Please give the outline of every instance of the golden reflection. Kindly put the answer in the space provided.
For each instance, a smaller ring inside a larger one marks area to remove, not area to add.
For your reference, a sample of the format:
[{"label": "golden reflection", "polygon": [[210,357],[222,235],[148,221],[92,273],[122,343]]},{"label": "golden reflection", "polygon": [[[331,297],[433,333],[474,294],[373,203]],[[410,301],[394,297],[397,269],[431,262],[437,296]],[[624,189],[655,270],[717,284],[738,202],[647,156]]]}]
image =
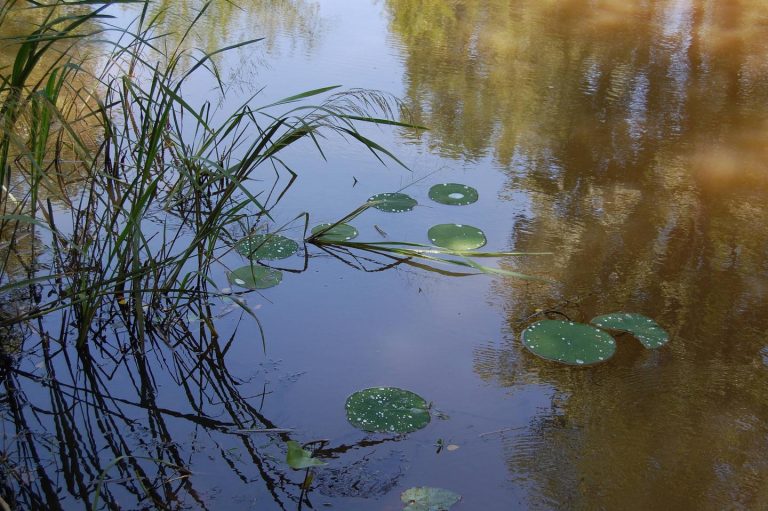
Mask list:
[{"label": "golden reflection", "polygon": [[[541,385],[556,389],[557,402],[522,433],[505,439],[505,454],[512,479],[528,491],[528,509],[768,509],[768,448],[768,372],[766,352],[768,325],[768,37],[768,3],[762,1],[710,2],[695,0],[609,1],[387,0],[392,30],[402,44],[409,106],[431,130],[411,137],[422,137],[445,156],[472,161],[490,157],[510,175],[501,198],[527,196],[526,214],[511,220],[514,250],[554,252],[553,256],[508,262],[512,270],[546,275],[559,283],[555,286],[509,281],[495,284],[490,302],[503,302],[509,319],[507,340],[475,350],[475,372],[500,386]],[[555,308],[580,321],[619,309],[649,314],[670,330],[673,342],[658,352],[648,352],[628,337],[620,337],[617,357],[602,366],[580,371],[544,362],[523,351],[517,337],[536,309]]]},{"label": "golden reflection", "polygon": [[266,51],[273,55],[300,49],[311,52],[322,32],[322,25],[319,13],[319,5],[312,0],[216,0],[211,2],[204,15],[198,19],[200,11],[207,2],[200,0],[176,2],[168,0],[161,0],[150,5],[159,32],[167,35],[166,39],[170,45],[178,45],[194,21],[194,28],[181,46],[187,50],[195,49],[210,53],[227,46],[254,39],[261,39],[256,45],[248,47],[247,58],[225,60],[220,56],[214,59],[219,65],[237,63],[240,70],[231,72],[226,81],[244,81],[252,78],[238,75],[238,73],[258,74],[258,68],[265,65],[264,59],[257,58],[260,52]]},{"label": "golden reflection", "polygon": [[[95,45],[73,36],[54,42],[49,50],[43,53],[23,87],[20,114],[13,127],[12,157],[14,161],[8,187],[10,194],[6,207],[27,203],[26,195],[34,172],[40,180],[40,201],[50,198],[54,202],[65,202],[79,192],[86,168],[81,163],[84,150],[77,150],[76,145],[94,153],[100,142],[98,135],[100,121],[97,115],[91,115],[99,108],[93,94],[100,87],[96,76],[100,64],[96,58],[88,57],[98,50]],[[4,80],[9,78],[22,41],[47,21],[85,12],[89,6],[60,6],[31,8],[26,2],[14,2],[7,6],[8,12],[0,21],[3,36],[0,42],[0,76]],[[30,157],[35,142],[31,139],[35,129],[35,110],[50,113],[52,120],[45,144],[46,149]],[[64,83],[53,105],[42,96],[53,70]],[[81,33],[95,33],[101,28],[91,21],[82,26]],[[0,96],[0,104],[7,99],[10,88],[4,86]],[[70,134],[76,132],[77,142]],[[40,171],[32,171],[36,165]]]}]

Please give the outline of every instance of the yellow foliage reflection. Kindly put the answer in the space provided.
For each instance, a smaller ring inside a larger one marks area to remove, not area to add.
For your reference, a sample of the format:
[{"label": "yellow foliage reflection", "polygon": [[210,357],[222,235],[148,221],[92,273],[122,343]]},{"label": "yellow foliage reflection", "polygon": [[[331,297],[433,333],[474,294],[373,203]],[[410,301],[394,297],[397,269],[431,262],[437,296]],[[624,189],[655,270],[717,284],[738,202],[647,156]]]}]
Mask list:
[{"label": "yellow foliage reflection", "polygon": [[[476,350],[476,373],[503,386],[542,384],[557,388],[557,402],[522,434],[511,436],[504,446],[512,479],[529,490],[528,509],[760,509],[768,507],[766,438],[768,434],[768,351],[764,334],[768,329],[768,97],[768,4],[762,1],[712,2],[693,0],[609,1],[387,0],[392,28],[403,48],[409,106],[432,131],[409,136],[423,137],[444,156],[472,161],[491,160],[510,176],[503,197],[526,197],[526,214],[515,220],[511,239],[517,251],[554,251],[554,256],[508,263],[513,270],[547,275],[559,283],[556,287],[511,281],[497,283],[490,301],[504,303],[509,320],[508,340]],[[597,314],[626,309],[651,315],[670,330],[674,340],[659,352],[647,352],[627,336],[620,338],[618,356],[602,367],[580,371],[545,363],[524,351],[516,338],[535,309],[554,307],[584,322]]]}]

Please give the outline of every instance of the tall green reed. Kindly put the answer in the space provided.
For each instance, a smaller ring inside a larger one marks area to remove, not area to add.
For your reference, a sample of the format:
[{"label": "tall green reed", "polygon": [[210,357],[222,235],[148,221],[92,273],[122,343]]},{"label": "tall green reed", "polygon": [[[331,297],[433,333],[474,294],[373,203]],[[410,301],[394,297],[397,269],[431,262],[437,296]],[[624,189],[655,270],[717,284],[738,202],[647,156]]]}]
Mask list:
[{"label": "tall green reed", "polygon": [[[246,217],[256,221],[268,216],[287,189],[254,191],[249,181],[258,175],[289,175],[288,187],[297,174],[282,158],[283,151],[302,140],[310,140],[323,158],[322,137],[332,133],[358,141],[380,159],[396,157],[357,130],[359,123],[404,125],[393,120],[397,104],[380,93],[356,90],[341,92],[334,86],[299,93],[266,105],[256,105],[256,95],[222,118],[209,101],[196,106],[185,99],[185,85],[201,72],[209,72],[223,92],[224,86],[215,64],[217,54],[259,41],[251,40],[198,56],[185,49],[186,38],[211,4],[205,4],[174,47],[168,49],[156,29],[157,17],[150,14],[150,2],[58,2],[31,5],[30,9],[41,9],[43,22],[30,34],[15,38],[16,56],[11,72],[0,77],[0,177],[5,186],[1,213],[2,231],[14,232],[23,224],[41,232],[50,246],[50,268],[38,271],[32,268],[20,277],[11,278],[6,261],[0,268],[0,294],[44,284],[50,287],[50,298],[1,317],[1,323],[9,324],[43,316],[54,311],[72,309],[79,331],[78,346],[103,327],[99,312],[105,304],[116,302],[132,317],[136,338],[143,343],[148,320],[156,321],[208,288],[211,267],[226,247],[230,229]],[[65,150],[70,150],[83,177],[75,197],[63,196],[55,206],[49,198],[42,200],[40,192],[46,180],[54,180]],[[105,24],[109,19],[106,9],[113,3],[140,3],[141,9],[132,27],[116,29]],[[76,59],[81,45],[97,37],[111,48],[101,72],[90,71],[94,62]],[[72,75],[87,75],[82,87],[72,86]],[[7,8],[0,15],[0,24],[10,14]],[[83,135],[83,125],[92,130],[87,138]]]}]

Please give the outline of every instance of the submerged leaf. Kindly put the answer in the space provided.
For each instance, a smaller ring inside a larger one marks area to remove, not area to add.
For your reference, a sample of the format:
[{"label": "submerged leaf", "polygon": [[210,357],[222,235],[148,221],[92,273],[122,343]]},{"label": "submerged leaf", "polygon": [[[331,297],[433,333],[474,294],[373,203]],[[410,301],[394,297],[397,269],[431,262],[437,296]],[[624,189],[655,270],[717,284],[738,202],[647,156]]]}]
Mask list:
[{"label": "submerged leaf", "polygon": [[457,224],[439,224],[430,228],[428,232],[428,236],[432,243],[438,246],[452,250],[471,250],[479,248],[485,245],[487,241],[484,232],[473,226]]},{"label": "submerged leaf", "polygon": [[294,469],[303,469],[311,467],[324,465],[327,464],[313,457],[311,453],[303,448],[296,441],[288,441],[287,444],[288,450],[286,460],[289,466]]},{"label": "submerged leaf", "polygon": [[364,431],[372,432],[405,433],[415,431],[424,427],[430,422],[430,415],[426,401],[415,393],[394,387],[375,387],[356,392],[347,399],[345,406],[348,421],[355,427]]},{"label": "submerged leaf", "polygon": [[381,193],[373,196],[368,199],[368,202],[374,202],[373,207],[386,212],[405,212],[413,210],[418,203],[415,199],[406,194],[396,192],[394,193]]},{"label": "submerged leaf", "polygon": [[521,335],[522,344],[537,356],[550,360],[573,365],[587,365],[599,363],[609,359],[615,353],[616,347],[615,341],[609,334],[589,325],[567,321],[553,320],[543,320],[533,324],[524,330]]},{"label": "submerged leaf", "polygon": [[230,283],[247,289],[266,289],[278,285],[282,279],[282,272],[276,269],[259,266],[254,264],[254,265],[245,266],[237,269],[228,274],[228,279]]},{"label": "submerged leaf", "polygon": [[454,183],[447,183],[443,184],[438,184],[431,187],[428,193],[429,198],[438,203],[449,205],[468,205],[477,201],[479,196],[477,190],[471,187],[462,184]]},{"label": "submerged leaf", "polygon": [[590,322],[595,325],[602,328],[630,333],[640,341],[646,348],[651,349],[659,348],[668,342],[669,338],[667,332],[652,319],[640,314],[618,312],[595,317]]},{"label": "submerged leaf", "polygon": [[425,487],[415,487],[404,491],[401,495],[401,499],[403,503],[407,504],[403,511],[447,511],[462,498],[460,495],[449,490],[439,488]]},{"label": "submerged leaf", "polygon": [[235,244],[235,249],[244,256],[254,260],[274,260],[286,258],[296,253],[299,247],[295,241],[280,235],[274,234],[255,234],[242,239]]},{"label": "submerged leaf", "polygon": [[337,224],[330,228],[329,228],[332,224],[325,223],[314,227],[311,231],[312,235],[322,232],[318,237],[319,240],[328,242],[347,241],[354,239],[358,236],[358,232],[356,228],[351,225],[343,223]]}]

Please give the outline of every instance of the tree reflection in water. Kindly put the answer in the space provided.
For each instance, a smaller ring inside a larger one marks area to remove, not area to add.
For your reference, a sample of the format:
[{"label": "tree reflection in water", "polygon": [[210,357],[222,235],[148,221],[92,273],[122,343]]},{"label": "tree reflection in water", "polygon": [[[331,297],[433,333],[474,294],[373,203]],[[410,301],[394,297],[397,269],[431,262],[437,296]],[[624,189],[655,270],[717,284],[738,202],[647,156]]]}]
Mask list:
[{"label": "tree reflection in water", "polygon": [[[527,491],[529,509],[760,509],[768,507],[766,447],[768,407],[764,392],[768,379],[763,357],[768,319],[766,295],[768,226],[768,88],[766,2],[754,1],[716,3],[693,0],[615,1],[480,1],[388,0],[392,29],[402,43],[409,105],[431,129],[412,138],[426,141],[444,156],[480,165],[488,161],[508,176],[501,199],[525,201],[525,214],[511,220],[510,245],[520,251],[553,251],[552,258],[510,260],[508,268],[530,274],[543,273],[561,283],[555,288],[506,280],[495,285],[488,303],[503,303],[508,325],[506,340],[476,349],[474,370],[484,379],[514,390],[534,386],[552,395],[556,402],[524,431],[507,433],[504,445],[510,477]],[[523,351],[517,337],[534,310],[553,308],[581,321],[620,309],[651,315],[672,332],[672,342],[659,352],[649,352],[621,337],[617,356],[607,364],[583,372],[545,363]]]}]

